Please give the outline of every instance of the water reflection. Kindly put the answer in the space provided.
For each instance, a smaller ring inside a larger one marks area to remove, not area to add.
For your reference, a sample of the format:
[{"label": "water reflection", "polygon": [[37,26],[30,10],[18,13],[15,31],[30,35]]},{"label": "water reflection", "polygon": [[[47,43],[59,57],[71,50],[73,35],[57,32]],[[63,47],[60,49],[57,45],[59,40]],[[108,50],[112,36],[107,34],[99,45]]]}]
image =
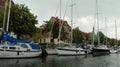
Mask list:
[{"label": "water reflection", "polygon": [[4,59],[0,60],[0,67],[39,67],[41,62],[40,63],[40,59],[36,58],[32,59]]},{"label": "water reflection", "polygon": [[0,67],[120,67],[119,60],[120,62],[120,54],[110,54],[112,55],[98,56],[94,57],[91,55],[86,56],[88,57],[82,56],[49,56],[40,58],[36,58],[22,59],[0,59]]}]

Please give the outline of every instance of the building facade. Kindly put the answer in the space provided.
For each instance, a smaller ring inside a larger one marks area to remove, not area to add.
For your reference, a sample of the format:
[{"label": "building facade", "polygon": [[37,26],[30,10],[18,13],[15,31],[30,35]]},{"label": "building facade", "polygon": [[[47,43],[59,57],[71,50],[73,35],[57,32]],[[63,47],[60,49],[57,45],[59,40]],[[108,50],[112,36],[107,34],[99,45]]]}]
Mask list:
[{"label": "building facade", "polygon": [[[58,44],[59,43],[58,40],[58,36],[57,38],[53,38],[53,33],[52,35],[51,31],[47,32],[48,33],[44,32],[43,33],[43,28],[42,28],[38,30],[40,31],[32,35],[32,37],[25,35],[20,38],[22,39],[26,39],[30,41],[35,41],[33,42],[41,43],[54,44]],[[63,23],[63,25],[65,29],[65,31],[69,32],[70,34],[70,30],[71,28],[67,22],[67,21],[62,20],[56,17],[51,17],[49,21],[52,22],[59,23]],[[52,24],[52,23],[51,22],[51,24]],[[51,26],[51,28],[52,28],[52,27]]]},{"label": "building facade", "polygon": [[6,0],[0,0],[0,13],[3,9],[4,11],[5,1]]},{"label": "building facade", "polygon": [[57,38],[53,38],[53,34],[51,33],[52,29],[52,25],[54,25],[54,23],[58,23],[59,25],[59,23],[63,25],[61,26],[64,26],[66,32],[70,33],[71,32],[71,28],[67,22],[68,21],[65,21],[61,19],[60,19],[57,17],[51,17],[49,21],[51,26],[51,30],[47,33],[43,33],[42,36],[44,36],[40,38],[40,43],[45,43],[50,44],[51,43],[58,44],[59,43],[58,40],[59,42],[58,38],[59,40],[58,36]]}]

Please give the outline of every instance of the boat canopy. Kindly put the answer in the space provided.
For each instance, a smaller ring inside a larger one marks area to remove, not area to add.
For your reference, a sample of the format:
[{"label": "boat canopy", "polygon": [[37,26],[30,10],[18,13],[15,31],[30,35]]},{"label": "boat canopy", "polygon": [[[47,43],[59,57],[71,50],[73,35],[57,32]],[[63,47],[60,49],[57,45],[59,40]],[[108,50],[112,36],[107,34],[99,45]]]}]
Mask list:
[{"label": "boat canopy", "polygon": [[39,49],[39,47],[37,43],[30,42],[29,45],[30,45],[32,49]]},{"label": "boat canopy", "polygon": [[31,42],[27,40],[22,40],[11,37],[8,33],[7,31],[6,33],[2,33],[2,35],[1,39],[5,41],[8,41],[12,43],[28,43],[31,47],[33,49],[39,49],[39,47],[37,43]]},{"label": "boat canopy", "polygon": [[11,37],[7,32],[3,35],[2,39],[6,41],[13,42],[17,42],[24,43],[28,43],[30,41],[24,40],[22,40]]}]

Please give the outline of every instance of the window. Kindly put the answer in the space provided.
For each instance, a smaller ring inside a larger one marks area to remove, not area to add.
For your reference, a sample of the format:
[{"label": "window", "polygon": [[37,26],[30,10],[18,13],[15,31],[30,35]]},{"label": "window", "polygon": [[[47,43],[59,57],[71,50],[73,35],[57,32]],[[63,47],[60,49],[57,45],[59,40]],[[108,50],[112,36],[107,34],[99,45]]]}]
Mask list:
[{"label": "window", "polygon": [[29,48],[28,47],[26,44],[21,44],[21,47],[25,48]]},{"label": "window", "polygon": [[9,47],[9,49],[16,49],[16,47]]},{"label": "window", "polygon": [[46,41],[46,39],[44,39],[44,44]]},{"label": "window", "polygon": [[7,49],[9,48],[4,46],[0,48]]},{"label": "window", "polygon": [[40,43],[42,43],[42,39],[40,39]]}]

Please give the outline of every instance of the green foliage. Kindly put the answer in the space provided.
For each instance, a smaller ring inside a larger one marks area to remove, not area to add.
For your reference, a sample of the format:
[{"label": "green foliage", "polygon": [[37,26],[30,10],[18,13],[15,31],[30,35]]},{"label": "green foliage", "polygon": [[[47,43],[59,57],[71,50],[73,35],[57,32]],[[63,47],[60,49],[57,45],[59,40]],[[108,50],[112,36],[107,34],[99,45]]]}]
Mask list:
[{"label": "green foliage", "polygon": [[79,42],[84,40],[84,37],[82,33],[79,29],[78,27],[74,29],[73,30],[73,38],[74,42],[78,43]]},{"label": "green foliage", "polygon": [[118,44],[120,47],[120,40],[118,40]]},{"label": "green foliage", "polygon": [[110,39],[109,42],[110,45],[115,45],[115,39]]},{"label": "green foliage", "polygon": [[[51,36],[52,34],[54,40],[54,38],[58,38],[59,34],[59,19],[55,21],[50,20],[48,21],[43,21],[46,23],[40,27],[43,27],[43,33],[50,33],[51,31]],[[63,24],[61,31],[61,35],[60,33],[61,40],[66,40],[68,37],[68,31],[65,30],[65,26]],[[53,28],[52,29],[52,27],[53,27]]]},{"label": "green foliage", "polygon": [[[53,38],[57,38],[59,34],[59,23],[57,22],[45,21],[44,20],[45,24],[43,26],[42,24],[43,30],[42,31],[43,33],[47,33],[51,32],[51,35],[53,35]],[[53,29],[52,27],[53,25]],[[52,30],[51,31],[51,29],[52,29]]]},{"label": "green foliage", "polygon": [[98,32],[99,34],[100,43],[104,43],[105,39],[105,35],[101,32]]},{"label": "green foliage", "polygon": [[62,26],[61,35],[61,39],[62,41],[69,40],[71,39],[69,39],[69,35],[68,31],[65,30],[64,26]]},{"label": "green foliage", "polygon": [[26,34],[31,35],[36,32],[37,28],[35,27],[35,23],[36,25],[38,21],[36,20],[37,16],[33,16],[35,15],[31,13],[27,6],[26,6],[22,4],[18,5],[20,4],[14,4],[13,6],[12,4],[10,19],[10,24],[9,28],[10,30],[8,31],[12,31],[18,35],[18,38],[22,35]]},{"label": "green foliage", "polygon": [[44,21],[44,24],[40,27],[44,29],[42,31],[43,33],[47,33],[51,30],[52,24],[50,23],[54,23],[49,21]]},{"label": "green foliage", "polygon": [[3,20],[4,15],[4,11],[5,10],[1,9],[0,14],[0,28],[2,28]]},{"label": "green foliage", "polygon": [[86,41],[92,41],[93,39],[93,33],[88,33],[86,36]]},{"label": "green foliage", "polygon": [[53,38],[58,38],[59,34],[59,22],[54,22],[53,29],[52,30]]}]

